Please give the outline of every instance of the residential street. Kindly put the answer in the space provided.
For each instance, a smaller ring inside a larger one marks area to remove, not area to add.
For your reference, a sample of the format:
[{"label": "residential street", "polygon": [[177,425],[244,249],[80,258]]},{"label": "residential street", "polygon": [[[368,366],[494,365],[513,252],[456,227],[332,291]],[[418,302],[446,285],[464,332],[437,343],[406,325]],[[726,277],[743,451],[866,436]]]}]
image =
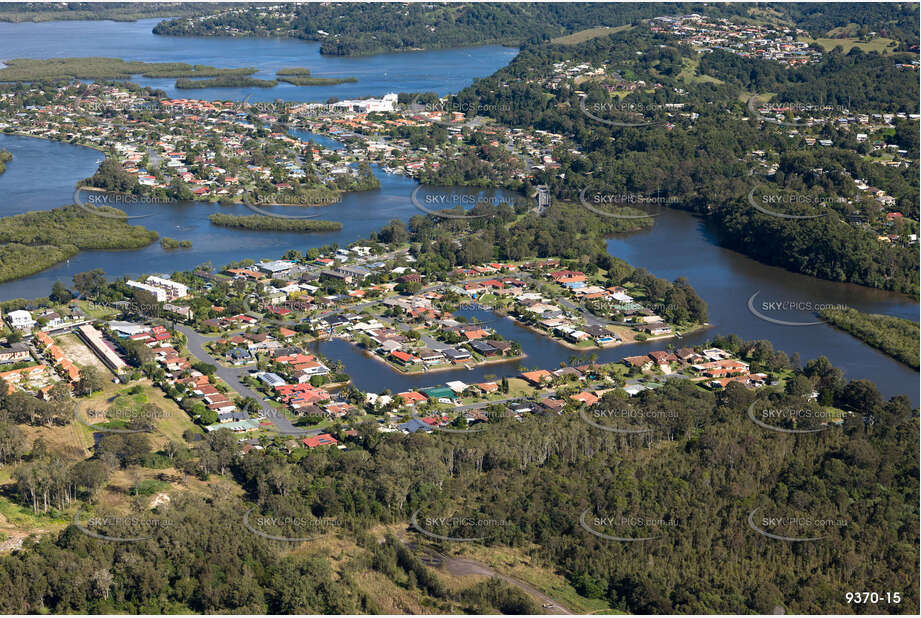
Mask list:
[{"label": "residential street", "polygon": [[[241,379],[249,373],[247,368],[231,368],[223,366],[204,349],[203,344],[211,338],[204,336],[187,326],[177,324],[176,328],[186,336],[189,351],[197,360],[217,366],[216,374],[242,397],[249,397],[261,403],[264,403],[264,396],[243,383]],[[263,406],[262,412],[276,427],[280,434],[300,436],[321,433],[317,430],[311,432],[295,427],[289,419],[268,406]]]}]

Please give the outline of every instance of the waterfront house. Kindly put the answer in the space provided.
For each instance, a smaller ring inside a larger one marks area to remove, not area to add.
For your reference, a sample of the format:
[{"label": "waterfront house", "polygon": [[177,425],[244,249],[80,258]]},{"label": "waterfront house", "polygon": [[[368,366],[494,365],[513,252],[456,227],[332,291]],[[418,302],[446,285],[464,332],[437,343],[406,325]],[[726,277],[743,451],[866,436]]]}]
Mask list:
[{"label": "waterfront house", "polygon": [[469,351],[463,349],[445,348],[442,352],[446,358],[453,362],[460,362],[469,360],[473,357]]},{"label": "waterfront house", "polygon": [[631,367],[635,367],[645,371],[651,369],[654,361],[648,356],[632,356],[623,358],[622,362]]},{"label": "waterfront house", "polygon": [[419,392],[411,391],[400,393],[396,397],[401,399],[404,406],[414,406],[419,403],[426,402],[426,397]]},{"label": "waterfront house", "polygon": [[389,355],[390,359],[397,364],[403,366],[411,365],[419,361],[418,357],[400,350],[394,350]]},{"label": "waterfront house", "polygon": [[494,347],[487,341],[475,340],[469,343],[470,347],[479,354],[485,357],[493,357],[500,354],[499,350]]},{"label": "waterfront house", "polygon": [[539,387],[553,380],[554,376],[548,370],[536,370],[534,371],[521,373],[521,377],[530,384],[534,386]]},{"label": "waterfront house", "polygon": [[485,382],[474,385],[485,395],[493,393],[498,392],[499,388],[498,384],[494,382]]}]

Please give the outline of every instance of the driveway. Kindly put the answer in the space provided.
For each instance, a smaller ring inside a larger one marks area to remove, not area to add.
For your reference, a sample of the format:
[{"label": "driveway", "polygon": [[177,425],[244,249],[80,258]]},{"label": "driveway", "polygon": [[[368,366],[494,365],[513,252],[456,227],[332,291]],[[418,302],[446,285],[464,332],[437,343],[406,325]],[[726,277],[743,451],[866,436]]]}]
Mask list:
[{"label": "driveway", "polygon": [[[184,325],[177,324],[176,328],[185,335],[190,354],[198,360],[218,367],[215,373],[241,397],[249,397],[262,404],[265,397],[242,382],[243,377],[250,374],[247,368],[232,368],[223,366],[204,349],[203,344],[214,337],[207,337]],[[294,426],[292,422],[280,412],[275,412],[273,408],[263,406],[263,413],[275,426],[280,434],[297,436],[308,435],[310,432]]]}]

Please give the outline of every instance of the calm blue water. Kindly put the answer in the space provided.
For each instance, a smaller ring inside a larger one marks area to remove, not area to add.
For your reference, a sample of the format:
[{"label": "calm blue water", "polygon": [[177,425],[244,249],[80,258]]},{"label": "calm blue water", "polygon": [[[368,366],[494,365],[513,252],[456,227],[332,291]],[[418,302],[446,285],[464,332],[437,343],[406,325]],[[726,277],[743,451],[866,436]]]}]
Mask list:
[{"label": "calm blue water", "polygon": [[82,57],[111,57],[148,62],[181,62],[225,68],[253,67],[259,70],[255,78],[272,79],[278,69],[286,67],[308,67],[314,77],[355,77],[359,82],[327,86],[298,87],[282,83],[274,88],[229,88],[178,90],[174,88],[175,79],[157,79],[133,78],[136,83],[161,89],[173,97],[208,99],[241,100],[251,94],[249,101],[266,101],[280,98],[292,101],[325,101],[332,96],[341,99],[383,95],[389,92],[434,92],[440,95],[456,92],[471,84],[474,78],[487,76],[504,66],[517,54],[517,49],[498,46],[491,46],[358,57],[320,56],[320,44],[286,39],[260,39],[156,36],[151,31],[160,19],[147,19],[134,22],[88,21],[0,24],[0,60],[17,58]]},{"label": "calm blue water", "polygon": [[[268,211],[288,215],[320,214],[320,218],[343,222],[342,231],[326,233],[266,232],[230,229],[212,225],[207,219],[211,213],[250,215],[255,214],[244,205],[218,206],[200,202],[186,202],[157,205],[119,204],[128,215],[148,214],[152,216],[130,222],[157,231],[160,235],[193,242],[190,249],[163,250],[157,242],[141,250],[121,251],[87,251],[33,276],[0,284],[0,300],[15,298],[33,298],[46,295],[55,281],[70,283],[74,274],[101,267],[109,276],[137,276],[145,273],[187,270],[209,260],[217,267],[246,258],[276,259],[289,249],[301,250],[333,243],[343,246],[369,235],[394,219],[404,220],[421,212],[412,205],[410,195],[417,185],[416,181],[399,175],[386,174],[376,166],[371,167],[382,183],[379,190],[346,194],[340,203],[321,208],[263,207]],[[35,210],[43,210],[73,203],[75,184],[95,171],[103,155],[95,150],[32,138],[0,134],[0,148],[10,151],[14,157],[0,177],[0,194],[10,197],[0,202],[0,217]],[[423,201],[427,192],[479,195],[480,190],[460,188],[453,190],[426,188],[418,198]],[[486,194],[511,199],[509,195],[497,190]],[[79,200],[86,203],[88,192],[79,192]]]}]

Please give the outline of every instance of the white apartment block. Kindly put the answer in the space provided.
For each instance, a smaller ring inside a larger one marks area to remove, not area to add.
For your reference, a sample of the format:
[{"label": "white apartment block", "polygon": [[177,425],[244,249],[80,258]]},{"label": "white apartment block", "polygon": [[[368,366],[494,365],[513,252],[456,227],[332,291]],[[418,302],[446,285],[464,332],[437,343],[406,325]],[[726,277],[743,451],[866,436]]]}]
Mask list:
[{"label": "white apartment block", "polygon": [[155,297],[157,302],[165,302],[167,299],[167,291],[164,289],[136,281],[128,280],[125,284],[130,288],[139,289],[151,293]]},{"label": "white apartment block", "polygon": [[166,290],[168,300],[170,300],[187,297],[188,293],[188,286],[171,280],[155,276],[149,276],[146,280],[146,284]]}]

